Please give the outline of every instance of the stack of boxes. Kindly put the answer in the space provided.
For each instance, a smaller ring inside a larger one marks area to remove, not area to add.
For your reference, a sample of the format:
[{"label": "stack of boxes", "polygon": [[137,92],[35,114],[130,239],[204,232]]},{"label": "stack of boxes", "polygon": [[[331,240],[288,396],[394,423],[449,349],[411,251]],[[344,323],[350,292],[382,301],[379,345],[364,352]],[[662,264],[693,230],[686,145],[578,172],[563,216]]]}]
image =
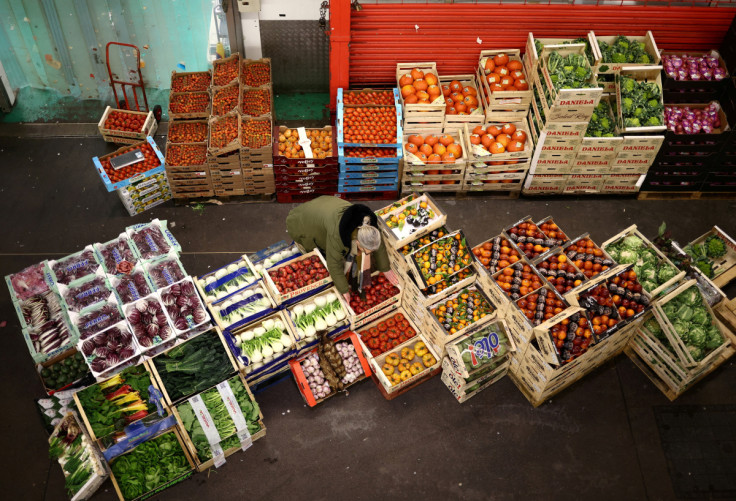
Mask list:
[{"label": "stack of boxes", "polygon": [[271,74],[271,59],[265,58],[258,60],[243,59],[241,66],[241,88],[242,140],[240,154],[243,184],[246,195],[265,195],[275,193],[275,181],[273,169],[272,137],[271,133],[273,128],[273,108],[274,104]]},{"label": "stack of boxes", "polygon": [[376,192],[388,198],[394,198],[398,195],[399,163],[402,157],[401,143],[368,143],[345,141],[344,134],[344,124],[345,110],[350,108],[371,107],[394,108],[396,115],[397,142],[402,139],[402,116],[398,89],[379,91],[391,95],[392,104],[388,105],[375,103],[355,104],[357,95],[376,92],[370,89],[358,90],[345,90],[339,87],[337,98],[337,137],[339,172],[338,181],[338,192],[350,196],[358,196]]}]

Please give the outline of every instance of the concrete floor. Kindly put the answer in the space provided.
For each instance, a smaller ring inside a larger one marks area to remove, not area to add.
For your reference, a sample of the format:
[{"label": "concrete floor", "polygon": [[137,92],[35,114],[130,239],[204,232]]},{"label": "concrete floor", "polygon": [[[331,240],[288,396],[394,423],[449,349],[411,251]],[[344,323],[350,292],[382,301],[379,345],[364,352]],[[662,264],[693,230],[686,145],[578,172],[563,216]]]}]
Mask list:
[{"label": "concrete floor", "polygon": [[[672,405],[625,356],[620,356],[535,410],[507,378],[460,406],[437,377],[389,403],[368,380],[315,409],[306,407],[294,383],[289,378],[257,395],[269,432],[247,452],[233,455],[221,469],[198,475],[160,495],[160,499],[280,499],[299,497],[306,499],[525,499],[667,500],[675,498],[653,416],[653,406],[736,404],[736,371],[730,361]],[[114,193],[106,193],[89,159],[113,149],[98,138],[24,139],[1,137],[0,142],[0,196],[2,200],[0,275],[7,275],[43,259],[67,255],[89,243],[111,239],[128,225],[155,217],[167,219],[184,250],[182,260],[189,274],[201,274],[285,237],[284,219],[292,205],[262,204],[207,206],[202,214],[169,203],[131,219]],[[681,242],[688,242],[715,224],[736,235],[735,201],[646,201],[586,198],[499,201],[481,199],[440,201],[452,228],[463,228],[472,244],[496,235],[503,226],[528,214],[538,220],[550,214],[571,236],[587,231],[599,243],[633,223],[651,237],[664,219]],[[6,499],[65,500],[61,469],[47,458],[47,438],[32,401],[43,394],[7,292],[0,293],[0,318],[5,348],[0,353],[1,396],[4,403],[0,442],[4,451],[0,475]],[[110,483],[102,488],[94,499],[116,499]]]}]

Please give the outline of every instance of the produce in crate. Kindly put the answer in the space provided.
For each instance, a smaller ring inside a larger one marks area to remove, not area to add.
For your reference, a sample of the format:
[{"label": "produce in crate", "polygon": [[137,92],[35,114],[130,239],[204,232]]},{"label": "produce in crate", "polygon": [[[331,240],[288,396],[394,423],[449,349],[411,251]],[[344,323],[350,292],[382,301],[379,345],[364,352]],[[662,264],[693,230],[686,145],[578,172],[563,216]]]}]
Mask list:
[{"label": "produce in crate", "polygon": [[108,299],[112,293],[111,289],[108,286],[106,279],[102,276],[91,276],[92,278],[81,283],[77,282],[77,285],[69,287],[64,287],[63,297],[67,308],[70,311],[78,312],[98,302]]},{"label": "produce in crate", "polygon": [[61,259],[57,261],[50,261],[49,264],[55,276],[55,282],[67,285],[74,281],[87,275],[93,274],[99,267],[91,246],[88,248],[80,252]]},{"label": "produce in crate", "polygon": [[399,78],[399,84],[401,95],[405,104],[432,104],[442,96],[442,91],[438,84],[440,84],[436,74],[429,72],[424,72],[415,67],[411,72],[403,75]]},{"label": "produce in crate", "polygon": [[478,321],[494,311],[494,309],[479,290],[466,288],[462,291],[453,297],[435,307],[431,311],[448,334],[454,334],[459,331]]},{"label": "produce in crate", "polygon": [[10,284],[15,295],[20,300],[24,300],[41,293],[48,291],[49,287],[44,277],[45,265],[45,261],[37,264],[30,266],[19,272],[13,274],[9,276],[10,280]]},{"label": "produce in crate", "polygon": [[626,319],[632,317],[641,312],[650,304],[650,301],[637,279],[636,271],[630,270],[618,274],[607,281],[607,286],[612,297],[613,304],[617,307],[619,314],[622,319]]},{"label": "produce in crate", "polygon": [[[563,57],[558,51],[551,51],[546,64],[547,70],[550,76],[551,82],[556,90],[565,89],[587,88],[594,87],[591,81],[593,74],[592,70],[585,56],[580,54],[570,53]],[[548,102],[552,99],[550,95]]]},{"label": "produce in crate", "polygon": [[312,394],[318,399],[324,398],[331,394],[333,391],[330,387],[325,374],[320,367],[319,356],[316,352],[309,355],[301,362],[302,370],[306,378]]},{"label": "produce in crate", "polygon": [[126,317],[131,326],[139,344],[145,349],[156,346],[164,342],[173,336],[173,332],[168,322],[162,306],[158,299],[154,296],[149,296],[127,306],[125,310]]},{"label": "produce in crate", "polygon": [[269,271],[268,274],[279,292],[283,294],[297,290],[319,281],[328,277],[329,273],[323,264],[319,256],[313,254],[313,256],[302,259]]},{"label": "produce in crate", "polygon": [[[333,156],[333,152],[332,148],[333,142],[333,137],[330,129],[312,129],[306,131],[306,139],[310,140],[313,158],[322,159]],[[302,147],[299,143],[300,138],[298,129],[287,129],[278,135],[278,149],[279,153],[287,158],[305,158],[305,153]]]},{"label": "produce in crate", "polygon": [[381,147],[345,147],[344,149],[345,157],[354,158],[382,158],[395,157],[397,156],[396,149]]},{"label": "produce in crate", "polygon": [[172,402],[204,390],[223,380],[235,371],[231,363],[225,348],[214,329],[190,339],[155,357],[152,361],[158,373],[159,378]]},{"label": "produce in crate", "polygon": [[114,367],[136,355],[138,351],[133,336],[125,323],[120,323],[80,343],[78,347],[85,357],[89,366],[95,374],[100,374]]},{"label": "produce in crate", "polygon": [[346,314],[338,297],[332,291],[317,297],[307,302],[296,304],[290,312],[292,321],[296,327],[297,340],[313,340],[320,332],[333,330],[335,326],[346,318]]},{"label": "produce in crate", "polygon": [[422,275],[426,284],[431,286],[467,267],[472,263],[472,253],[468,251],[467,244],[462,233],[458,232],[453,235],[449,235],[433,242],[420,253],[411,254],[412,259]]},{"label": "produce in crate", "polygon": [[411,194],[405,198],[398,201],[394,202],[390,205],[378,211],[376,211],[376,215],[380,217],[385,215],[397,208],[398,208],[410,203],[420,197],[422,195],[416,194]]},{"label": "produce in crate", "polygon": [[577,240],[565,248],[565,252],[567,257],[583,274],[586,278],[591,278],[608,269],[615,264],[612,260],[607,258],[602,250],[589,238],[585,237]]},{"label": "produce in crate", "polygon": [[551,219],[540,223],[539,227],[539,231],[540,229],[544,234],[547,239],[553,241],[552,246],[561,246],[569,240],[565,233],[560,229],[556,223],[555,224]]},{"label": "produce in crate", "polygon": [[516,303],[531,324],[536,327],[564,310],[568,305],[551,290],[543,288],[519,299]]},{"label": "produce in crate", "polygon": [[248,363],[246,367],[247,373],[283,356],[295,347],[284,323],[278,318],[270,318],[263,321],[260,326],[245,331],[235,336],[235,340],[239,347],[243,357],[247,357]]},{"label": "produce in crate", "polygon": [[694,284],[660,307],[674,329],[675,333],[683,342],[688,352],[695,362],[700,362],[713,350],[723,344],[724,339],[716,322],[712,317],[704,302],[703,298],[698,288]]},{"label": "produce in crate", "polygon": [[580,313],[576,313],[571,316],[564,319],[550,328],[549,334],[556,348],[561,360],[561,365],[566,364],[584,353],[593,342],[592,332],[585,316]]},{"label": "produce in crate", "polygon": [[50,290],[45,292],[31,297],[19,303],[21,313],[26,326],[31,329],[44,327],[48,322],[59,317],[62,311],[62,306],[58,295],[53,291]]},{"label": "produce in crate", "polygon": [[483,266],[493,274],[497,271],[517,262],[520,258],[519,252],[514,249],[508,240],[500,236],[498,236],[493,239],[473,248],[473,252]]},{"label": "produce in crate", "polygon": [[612,119],[612,113],[610,103],[606,99],[601,99],[595,108],[592,115],[585,134],[586,137],[612,137],[616,136],[615,127],[615,123]]},{"label": "produce in crate", "polygon": [[118,277],[113,278],[112,281],[119,298],[124,305],[149,295],[153,292],[148,282],[142,269],[137,267],[132,273]]},{"label": "produce in crate", "polygon": [[166,150],[166,164],[172,166],[187,166],[202,165],[207,163],[207,148],[205,144],[182,144],[170,143]]},{"label": "produce in crate", "polygon": [[416,336],[416,331],[402,313],[396,313],[372,327],[364,330],[359,333],[363,342],[370,351],[372,356],[375,357],[391,349]]},{"label": "produce in crate", "polygon": [[168,240],[164,235],[161,226],[156,220],[137,229],[132,230],[129,236],[142,259],[152,259],[167,254],[171,248]]},{"label": "produce in crate", "polygon": [[126,264],[121,265],[121,263],[129,263],[134,266],[138,260],[134,253],[129,240],[127,236],[123,234],[119,238],[103,244],[95,244],[95,248],[102,259],[102,264],[106,272],[111,274],[122,273],[126,273],[130,271],[130,266]]},{"label": "produce in crate", "polygon": [[244,62],[242,67],[241,78],[243,84],[247,86],[258,87],[266,84],[270,82],[271,76],[270,64],[263,62]]},{"label": "produce in crate", "polygon": [[[501,324],[493,324],[487,328],[484,328],[477,332],[458,342],[454,343],[454,347],[459,353],[462,359],[466,371],[473,374],[465,381],[470,382],[486,374],[508,359],[504,356],[508,353],[509,341],[503,328],[498,327]],[[494,347],[488,342],[485,343],[481,341],[490,338],[494,336],[497,343]]]},{"label": "produce in crate", "polygon": [[370,309],[383,303],[400,293],[399,288],[392,284],[381,271],[377,276],[372,277],[371,283],[363,288],[363,294],[351,290],[349,303],[351,308],[355,314],[359,315]]},{"label": "produce in crate", "polygon": [[198,280],[199,285],[204,292],[206,296],[216,299],[220,299],[232,293],[257,281],[257,277],[244,260],[240,260],[199,279]]},{"label": "produce in crate", "polygon": [[[404,146],[405,150],[416,157],[419,162],[431,164],[455,164],[457,160],[463,158],[463,149],[461,145],[455,142],[455,140],[452,136],[445,134],[438,136],[431,134],[425,136],[415,134],[408,136],[407,141]],[[452,174],[452,171],[430,171],[425,171],[425,175]]]},{"label": "produce in crate", "polygon": [[104,129],[140,133],[148,116],[144,114],[135,114],[124,111],[116,110],[112,110],[109,114],[104,124]]},{"label": "produce in crate", "polygon": [[719,58],[712,54],[704,54],[703,56],[673,55],[662,54],[662,63],[667,76],[677,81],[700,81],[704,80],[708,81],[713,80],[718,81],[722,80],[728,76],[727,70],[720,66]]},{"label": "produce in crate", "polygon": [[444,226],[439,228],[431,231],[431,232],[424,236],[414,240],[403,246],[400,250],[401,254],[405,256],[415,251],[420,248],[430,244],[430,243],[443,237],[449,233],[446,227]]},{"label": "produce in crate", "polygon": [[552,246],[556,245],[556,240],[548,238],[541,232],[536,224],[528,221],[523,221],[506,231],[510,240],[519,247],[526,257],[532,259],[537,257],[548,250]]},{"label": "produce in crate", "polygon": [[655,63],[655,55],[648,53],[645,43],[641,41],[631,40],[625,36],[619,34],[612,45],[600,40],[597,41],[601,54],[603,63],[626,64],[624,63],[647,64]]},{"label": "produce in crate", "polygon": [[392,91],[387,90],[385,91],[355,92],[349,91],[345,91],[343,95],[343,103],[346,105],[394,105],[394,95]]},{"label": "produce in crate", "polygon": [[585,275],[570,262],[565,254],[555,254],[540,263],[536,265],[538,272],[547,279],[560,294],[564,294],[574,288],[580,285],[586,279]]},{"label": "produce in crate", "polygon": [[511,60],[507,54],[501,53],[494,56],[486,58],[485,61],[481,60],[480,64],[491,92],[518,91],[525,91],[529,89],[529,84],[523,71],[523,65],[521,61],[517,59]]},{"label": "produce in crate", "polygon": [[[224,451],[241,445],[240,439],[236,425],[231,416],[230,412],[218,388],[212,388],[200,394],[203,403],[212,418],[212,423],[221,440],[219,444]],[[180,416],[184,428],[187,432],[200,461],[204,462],[212,458],[212,451],[209,442],[196,413],[190,402],[186,401],[177,406],[177,410]],[[248,432],[252,437],[262,429],[260,423],[260,408],[256,401],[251,399],[239,376],[235,376],[226,382],[230,387],[245,420]]]},{"label": "produce in crate", "polygon": [[382,367],[383,374],[388,378],[390,383],[394,386],[400,383],[420,374],[435,365],[437,361],[433,354],[429,351],[423,341],[418,341],[410,347],[408,346],[388,354]]},{"label": "produce in crate", "polygon": [[161,290],[161,301],[166,310],[175,330],[179,333],[185,332],[194,327],[207,321],[209,317],[199,298],[194,285],[189,279],[173,284],[167,288]]},{"label": "produce in crate", "polygon": [[639,278],[643,289],[650,293],[657,288],[672,279],[678,274],[678,270],[664,260],[638,236],[631,234],[608,246],[606,250],[613,259],[620,264],[634,263],[634,270]]},{"label": "produce in crate", "polygon": [[130,452],[117,458],[110,463],[110,467],[122,494],[124,500],[129,501],[148,493],[189,472],[191,468],[186,456],[173,432],[168,432],[146,441],[142,443]]},{"label": "produce in crate", "polygon": [[220,317],[223,324],[230,325],[240,322],[262,312],[269,310],[271,305],[263,288],[259,287],[254,289],[247,289],[239,293],[231,295],[220,302],[213,304],[212,308]]},{"label": "produce in crate", "polygon": [[222,148],[239,139],[239,127],[238,123],[239,119],[237,115],[231,115],[229,116],[225,116],[212,121],[210,124],[210,140],[209,144],[210,148]]},{"label": "produce in crate", "polygon": [[244,148],[252,148],[256,149],[265,147],[271,145],[272,139],[271,125],[269,120],[249,120],[249,119],[242,122],[241,142]]},{"label": "produce in crate", "polygon": [[239,57],[234,57],[224,62],[218,62],[213,65],[213,80],[212,82],[213,86],[223,86],[228,84],[234,80],[238,79],[240,71],[239,64]]},{"label": "produce in crate", "polygon": [[664,108],[662,104],[662,91],[656,82],[638,81],[631,77],[624,75],[619,75],[618,85],[620,86],[621,98],[620,104],[625,127],[655,127],[664,125]]},{"label": "produce in crate", "polygon": [[423,201],[418,204],[414,205],[410,208],[405,209],[401,212],[393,215],[386,219],[387,226],[392,229],[398,229],[401,233],[407,224],[414,231],[429,224],[436,216],[435,212],[428,205],[427,201]]},{"label": "produce in crate", "polygon": [[714,129],[720,129],[721,125],[719,114],[720,107],[717,102],[711,102],[704,108],[692,108],[689,106],[679,106],[669,105],[665,106],[664,111],[665,123],[668,130],[677,134],[683,134],[687,135],[696,134],[710,134],[714,133]]},{"label": "produce in crate", "polygon": [[183,74],[176,74],[172,75],[171,86],[171,92],[184,92],[205,91],[210,87],[211,79],[209,72],[195,72],[197,73]]},{"label": "produce in crate", "polygon": [[213,89],[212,106],[212,115],[218,116],[223,115],[233,110],[238,106],[238,102],[240,89],[238,85],[229,85],[216,90]]},{"label": "produce in crate", "polygon": [[533,269],[530,265],[520,262],[518,262],[503,269],[495,279],[498,284],[505,293],[514,300],[518,299],[523,296],[542,287],[543,283],[542,279]]},{"label": "produce in crate", "polygon": [[281,262],[289,259],[301,254],[301,252],[294,243],[286,248],[269,255],[260,261],[254,263],[255,272],[261,273],[266,270]]},{"label": "produce in crate", "polygon": [[342,377],[341,382],[345,385],[353,383],[364,374],[364,371],[354,346],[351,341],[341,341],[333,344],[340,358],[345,369],[345,373]]},{"label": "produce in crate", "polygon": [[397,121],[396,108],[392,106],[390,107],[373,107],[345,108],[343,117],[344,137],[345,142],[360,143],[373,143],[378,144],[393,143],[397,143]]},{"label": "produce in crate", "polygon": [[578,301],[581,307],[585,308],[590,319],[593,332],[600,337],[605,337],[608,330],[618,324],[621,320],[617,307],[613,302],[613,298],[605,284],[601,284],[589,291],[581,295]]},{"label": "produce in crate", "polygon": [[453,80],[448,84],[443,84],[441,87],[443,95],[445,99],[446,107],[445,111],[447,115],[467,115],[471,114],[478,109],[479,101],[477,90],[472,86],[463,86],[461,82],[457,80]]},{"label": "produce in crate", "polygon": [[75,323],[81,339],[84,340],[101,331],[123,320],[123,318],[116,302],[107,302],[98,307],[96,306],[90,308],[87,312],[79,316]]},{"label": "produce in crate", "polygon": [[[591,64],[595,63],[594,58],[590,44],[589,39],[585,37],[581,37],[573,40],[567,41],[562,42],[563,45],[576,44],[586,44],[585,52],[588,59]],[[538,54],[542,54],[544,45],[539,39],[535,38],[534,40],[535,48]]]},{"label": "produce in crate", "polygon": [[146,264],[146,269],[152,281],[157,288],[162,288],[184,279],[185,274],[180,264],[176,258],[172,256],[165,256],[157,260]]},{"label": "produce in crate", "polygon": [[59,348],[71,341],[72,335],[68,326],[62,318],[60,317],[47,321],[39,327],[31,329],[26,331],[33,346],[35,352],[39,354],[50,354]]},{"label": "produce in crate", "polygon": [[170,99],[169,108],[170,112],[177,114],[198,113],[207,112],[210,102],[210,97],[208,92],[193,92],[191,93],[176,93],[171,95]]},{"label": "produce in crate", "polygon": [[149,389],[152,383],[150,374],[140,365],[128,368],[111,378],[81,390],[76,394],[79,404],[80,410],[84,412],[86,419],[93,434],[99,439],[114,435],[122,436],[124,428],[128,425],[149,415],[156,412],[156,405],[150,400]]},{"label": "produce in crate", "polygon": [[421,289],[422,294],[426,297],[435,295],[465,279],[472,275],[474,271],[472,267],[468,267],[449,277],[435,283],[428,287]]},{"label": "produce in crate", "polygon": [[172,121],[169,126],[168,140],[173,143],[198,143],[207,141],[208,135],[208,125],[203,122]]},{"label": "produce in crate", "polygon": [[243,114],[250,116],[259,116],[267,114],[271,112],[271,94],[269,90],[265,89],[244,89],[242,93],[242,100],[241,107]]},{"label": "produce in crate", "polygon": [[37,399],[36,402],[38,409],[41,413],[48,433],[52,433],[54,429],[68,413],[72,411],[74,407],[74,402],[72,396],[72,390],[66,391],[56,392],[52,395],[45,398]]},{"label": "produce in crate", "polygon": [[73,415],[67,415],[53,432],[49,440],[49,458],[58,460],[63,470],[65,479],[65,488],[71,499],[95,476],[105,476],[105,471],[96,455],[96,449],[95,444],[91,443],[77,422]]},{"label": "produce in crate", "polygon": [[705,275],[709,278],[713,278],[715,274],[713,268],[714,260],[718,259],[726,254],[727,249],[725,241],[716,233],[707,237],[703,243],[694,245],[688,245],[683,249],[692,259],[692,264],[696,267]]},{"label": "produce in crate", "polygon": [[74,354],[56,362],[49,366],[42,368],[40,374],[45,386],[50,390],[57,390],[63,388],[84,377],[89,371],[83,356],[80,352],[75,351]]}]

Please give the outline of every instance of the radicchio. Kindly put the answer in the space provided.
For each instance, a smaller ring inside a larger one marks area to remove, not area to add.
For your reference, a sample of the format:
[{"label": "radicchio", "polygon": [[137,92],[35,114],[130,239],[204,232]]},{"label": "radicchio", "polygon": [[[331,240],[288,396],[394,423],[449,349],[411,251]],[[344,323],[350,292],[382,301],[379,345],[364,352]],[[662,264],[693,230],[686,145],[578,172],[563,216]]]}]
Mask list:
[{"label": "radicchio", "polygon": [[23,314],[23,318],[26,324],[30,328],[39,328],[51,320],[56,318],[60,315],[62,308],[57,295],[52,291],[48,291],[34,296],[20,303],[21,310]]},{"label": "radicchio", "polygon": [[132,233],[131,237],[143,259],[151,259],[166,254],[170,248],[169,244],[158,225],[152,224],[144,227]]},{"label": "radicchio", "polygon": [[64,294],[64,299],[69,310],[77,312],[96,303],[106,299],[110,296],[111,292],[106,283],[104,277],[97,277],[81,285],[69,288]]},{"label": "radicchio", "polygon": [[169,288],[163,290],[161,296],[164,304],[171,320],[176,330],[182,332],[189,330],[190,328],[207,320],[207,314],[198,296],[193,283],[189,280],[171,285]]},{"label": "radicchio", "polygon": [[114,303],[107,303],[99,309],[86,314],[80,317],[76,323],[78,329],[82,340],[86,339],[120,321],[122,317],[117,307]]},{"label": "radicchio", "polygon": [[148,295],[153,292],[150,287],[143,273],[139,271],[132,273],[132,274],[120,277],[115,289],[124,305],[125,304],[135,301]]},{"label": "radicchio", "polygon": [[170,258],[172,259],[163,259],[149,266],[148,269],[149,275],[153,281],[157,288],[162,288],[184,279],[185,277],[176,259]]},{"label": "radicchio", "polygon": [[52,267],[58,283],[67,285],[73,281],[88,275],[94,273],[98,266],[92,251],[87,249],[77,255],[67,257],[54,263]]},{"label": "radicchio", "polygon": [[122,323],[109,328],[105,331],[98,334],[93,338],[83,341],[81,345],[81,351],[86,356],[90,366],[93,371],[98,374],[112,368],[135,355],[136,351],[136,347],[133,340],[133,336],[126,325]]},{"label": "radicchio", "polygon": [[37,353],[49,354],[69,342],[71,337],[67,324],[60,318],[48,321],[38,329],[29,331],[29,336]]},{"label": "radicchio", "polygon": [[19,272],[10,276],[11,283],[16,295],[20,300],[24,300],[36,295],[40,294],[49,290],[49,287],[44,278],[44,263],[39,263],[30,266]]},{"label": "radicchio", "polygon": [[172,337],[173,333],[167,321],[163,308],[158,300],[154,297],[150,297],[141,299],[126,307],[126,316],[140,345],[147,348],[157,345]]},{"label": "radicchio", "polygon": [[104,244],[98,244],[97,248],[103,259],[103,264],[107,273],[114,274],[118,272],[118,263],[125,262],[135,264],[137,260],[130,245],[129,241],[126,237],[122,237]]}]

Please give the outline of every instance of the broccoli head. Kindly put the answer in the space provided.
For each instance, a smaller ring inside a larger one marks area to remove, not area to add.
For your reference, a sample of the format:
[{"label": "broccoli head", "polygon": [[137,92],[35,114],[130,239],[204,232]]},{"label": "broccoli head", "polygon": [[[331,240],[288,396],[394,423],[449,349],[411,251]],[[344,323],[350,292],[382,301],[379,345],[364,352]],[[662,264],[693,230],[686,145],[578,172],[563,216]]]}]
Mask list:
[{"label": "broccoli head", "polygon": [[661,118],[657,116],[650,116],[646,121],[644,125],[645,126],[650,127],[654,127],[661,126],[663,122]]},{"label": "broccoli head", "polygon": [[644,53],[638,55],[636,59],[636,63],[643,64],[647,64],[651,63],[651,60],[648,54]]},{"label": "broccoli head", "polygon": [[715,258],[723,256],[726,252],[726,248],[725,243],[721,238],[716,235],[713,235],[706,240],[706,250],[708,257]]},{"label": "broccoli head", "polygon": [[640,119],[636,118],[627,118],[626,117],[625,122],[626,127],[641,127]]},{"label": "broccoli head", "polygon": [[624,95],[632,94],[636,89],[637,85],[636,86],[636,81],[632,78],[623,76],[625,77],[621,77],[621,90]]},{"label": "broccoli head", "polygon": [[575,68],[574,77],[582,81],[586,80],[589,76],[589,72],[586,68],[582,66],[579,66]]},{"label": "broccoli head", "polygon": [[614,52],[612,55],[611,60],[612,63],[624,63],[628,62],[627,59],[626,55],[623,53],[618,52]]},{"label": "broccoli head", "polygon": [[626,97],[622,99],[622,110],[625,115],[628,115],[632,113],[633,107],[633,99],[629,98],[630,97]]},{"label": "broccoli head", "polygon": [[607,130],[612,127],[610,126],[612,125],[609,117],[602,117],[600,120],[600,126],[603,130]]}]

